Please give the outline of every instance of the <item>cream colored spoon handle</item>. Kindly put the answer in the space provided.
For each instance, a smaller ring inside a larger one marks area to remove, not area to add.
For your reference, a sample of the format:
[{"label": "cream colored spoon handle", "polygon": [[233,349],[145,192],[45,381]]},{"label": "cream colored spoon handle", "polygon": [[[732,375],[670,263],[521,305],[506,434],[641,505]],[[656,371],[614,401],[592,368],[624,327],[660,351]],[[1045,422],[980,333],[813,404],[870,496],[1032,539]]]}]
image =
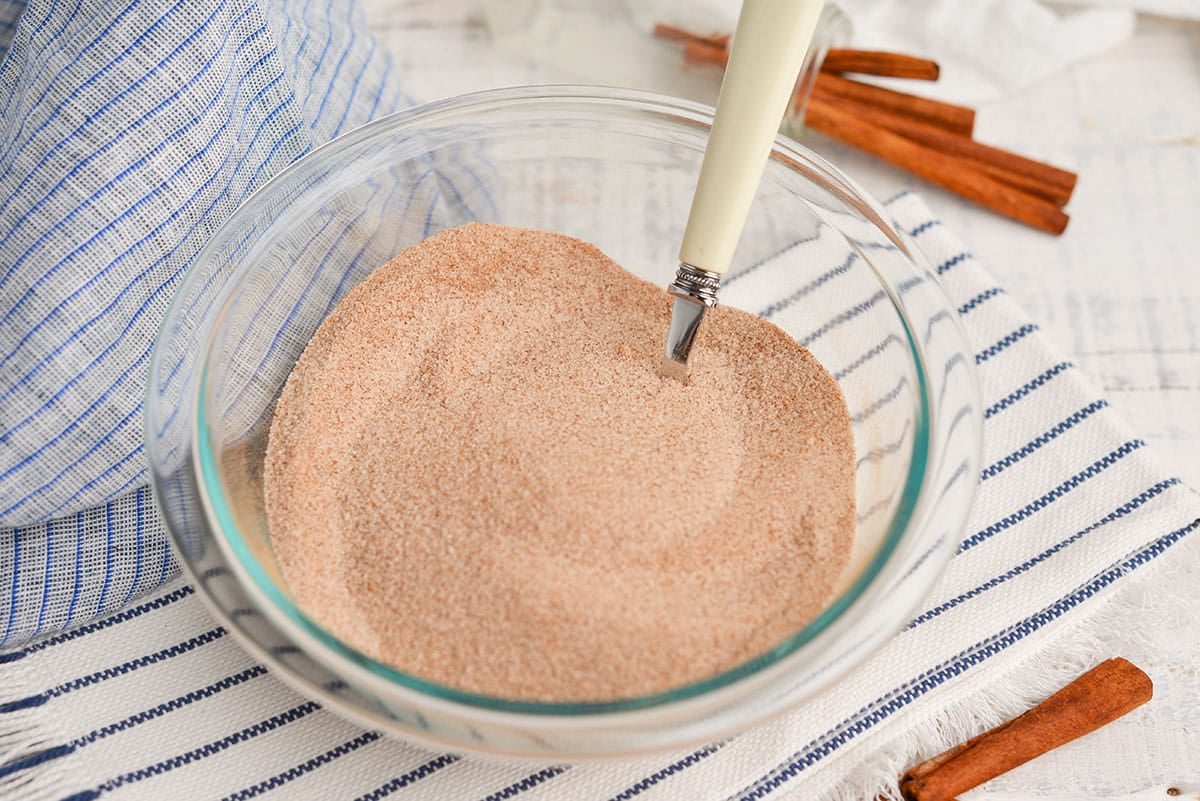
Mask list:
[{"label": "cream colored spoon handle", "polygon": [[765,164],[792,92],[821,10],[823,0],[744,0],[717,104],[714,119],[680,251],[680,262],[719,275],[727,270],[765,168]]}]

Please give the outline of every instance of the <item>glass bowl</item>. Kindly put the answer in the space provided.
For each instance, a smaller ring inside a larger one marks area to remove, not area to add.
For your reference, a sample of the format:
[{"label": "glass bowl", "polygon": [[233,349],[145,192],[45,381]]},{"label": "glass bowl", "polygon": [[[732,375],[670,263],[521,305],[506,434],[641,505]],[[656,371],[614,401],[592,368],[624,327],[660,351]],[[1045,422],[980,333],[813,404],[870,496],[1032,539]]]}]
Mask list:
[{"label": "glass bowl", "polygon": [[562,232],[592,242],[632,272],[665,287],[672,276],[711,117],[711,109],[653,94],[579,87],[530,87],[468,95],[397,113],[352,131],[303,157],[259,189],[214,233],[175,295],[154,349],[146,410],[147,443],[156,497],[186,570],[218,620],[277,675],[325,705],[376,729],[462,750],[561,760],[647,752],[716,739],[791,708],[840,677],[902,626],[935,580],[959,539],[978,476],[981,415],[972,354],[932,270],[883,209],[829,163],[790,140],[778,138],[722,293],[722,302],[765,316],[811,350],[837,379],[850,407],[855,441],[857,522],[852,557],[833,600],[816,619],[764,654],[727,672],[659,694],[602,703],[539,703],[473,695],[402,673],[353,650],[311,620],[294,604],[274,559],[263,510],[261,473],[271,413],[284,381],[315,329],[350,289],[401,250],[441,230],[475,220]]}]

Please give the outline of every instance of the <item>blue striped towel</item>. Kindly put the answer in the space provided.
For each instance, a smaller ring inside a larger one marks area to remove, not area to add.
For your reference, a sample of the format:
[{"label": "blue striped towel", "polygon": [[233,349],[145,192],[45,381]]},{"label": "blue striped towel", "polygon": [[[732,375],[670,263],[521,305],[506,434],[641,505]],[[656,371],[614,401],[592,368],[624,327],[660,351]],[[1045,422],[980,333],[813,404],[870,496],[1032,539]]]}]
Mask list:
[{"label": "blue striped towel", "polygon": [[150,502],[142,440],[142,401],[151,346],[172,291],[210,234],[237,204],[282,167],[337,134],[408,103],[390,76],[391,61],[367,35],[357,4],[331,0],[214,0],[210,2],[119,0],[34,0],[30,4],[0,1],[0,248],[0,589],[0,645],[11,645],[109,612],[175,575],[165,535]]},{"label": "blue striped towel", "polygon": [[0,653],[0,797],[89,799],[223,798],[670,799],[863,798],[915,757],[937,750],[1020,708],[1107,650],[1097,627],[1147,575],[1165,581],[1164,564],[1197,561],[1200,499],[1160,468],[1077,370],[1055,353],[992,279],[912,194],[891,200],[888,210],[935,264],[975,348],[986,410],[983,479],[967,532],[946,574],[908,627],[845,681],[798,711],[743,734],[684,753],[576,766],[494,763],[428,751],[359,729],[288,689],[238,647],[178,579],[145,482],[138,420],[148,347],[170,291],[208,233],[254,186],[320,141],[402,102],[352,7],[329,0],[152,4],[135,0],[38,0],[28,5],[0,2],[0,104],[4,104],[0,148],[0,509],[0,614],[8,649]]}]

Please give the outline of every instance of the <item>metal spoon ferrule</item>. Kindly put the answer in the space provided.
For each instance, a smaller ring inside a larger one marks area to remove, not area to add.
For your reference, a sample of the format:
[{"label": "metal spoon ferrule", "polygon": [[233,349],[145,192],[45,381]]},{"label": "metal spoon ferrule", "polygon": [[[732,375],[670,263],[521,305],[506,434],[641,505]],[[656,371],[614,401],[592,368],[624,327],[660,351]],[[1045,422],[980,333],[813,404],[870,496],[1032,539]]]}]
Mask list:
[{"label": "metal spoon ferrule", "polygon": [[717,305],[721,274],[700,269],[681,261],[674,280],[666,289],[674,298],[671,319],[666,339],[662,370],[663,374],[686,384],[688,380],[688,358],[706,310]]}]

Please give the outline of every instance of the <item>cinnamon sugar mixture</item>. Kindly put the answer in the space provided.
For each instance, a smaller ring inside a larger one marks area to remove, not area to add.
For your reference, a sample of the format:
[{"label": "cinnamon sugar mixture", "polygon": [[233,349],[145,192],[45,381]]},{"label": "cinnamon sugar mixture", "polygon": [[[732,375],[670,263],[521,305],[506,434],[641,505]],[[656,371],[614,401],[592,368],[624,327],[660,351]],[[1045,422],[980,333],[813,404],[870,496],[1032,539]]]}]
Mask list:
[{"label": "cinnamon sugar mixture", "polygon": [[658,692],[725,671],[776,646],[821,611],[848,559],[854,530],[854,458],[849,416],[839,387],[811,354],[774,326],[745,312],[718,306],[706,320],[686,387],[656,372],[670,310],[664,290],[629,274],[591,245],[563,235],[474,223],[444,232],[398,255],[352,291],[316,332],[286,384],[273,418],[265,471],[266,506],[273,545],[289,589],[306,613],[350,645],[399,669],[455,688],[504,698],[550,701],[599,701]]}]

